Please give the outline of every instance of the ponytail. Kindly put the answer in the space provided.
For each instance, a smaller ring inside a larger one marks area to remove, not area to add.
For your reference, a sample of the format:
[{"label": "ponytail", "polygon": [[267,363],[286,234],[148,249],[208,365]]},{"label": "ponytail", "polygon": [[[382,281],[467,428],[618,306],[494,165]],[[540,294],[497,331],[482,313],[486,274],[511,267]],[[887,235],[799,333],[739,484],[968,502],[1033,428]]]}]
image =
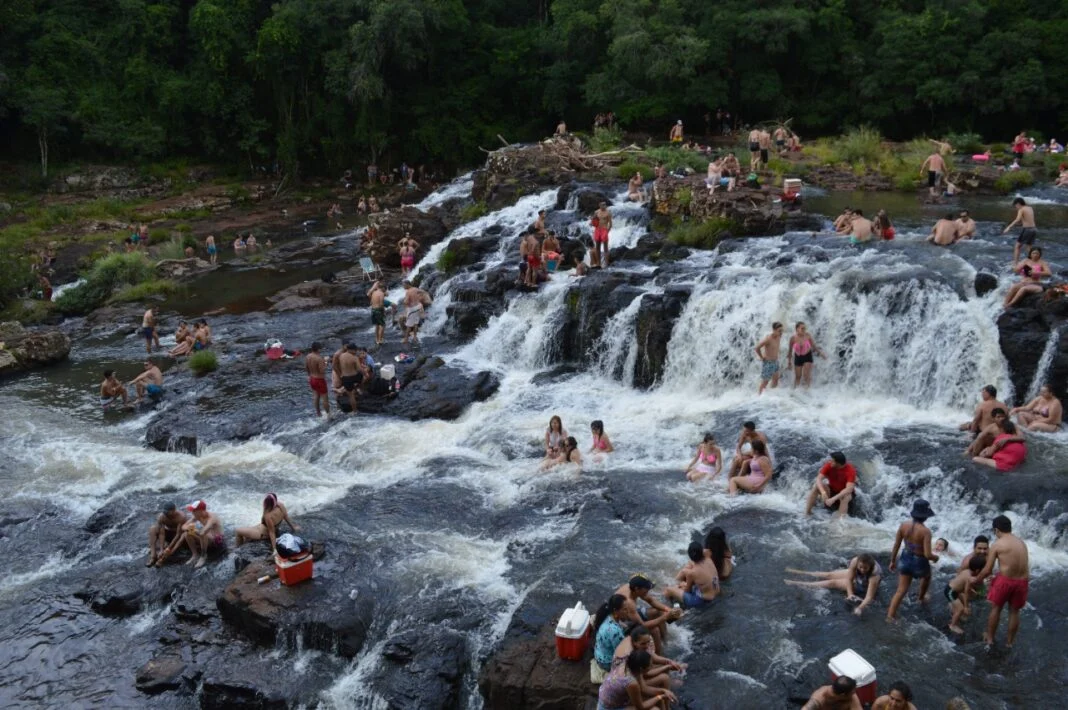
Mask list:
[{"label": "ponytail", "polygon": [[619,594],[614,594],[609,600],[602,604],[596,613],[594,621],[593,630],[594,636],[607,617],[624,606],[626,600],[625,597]]}]

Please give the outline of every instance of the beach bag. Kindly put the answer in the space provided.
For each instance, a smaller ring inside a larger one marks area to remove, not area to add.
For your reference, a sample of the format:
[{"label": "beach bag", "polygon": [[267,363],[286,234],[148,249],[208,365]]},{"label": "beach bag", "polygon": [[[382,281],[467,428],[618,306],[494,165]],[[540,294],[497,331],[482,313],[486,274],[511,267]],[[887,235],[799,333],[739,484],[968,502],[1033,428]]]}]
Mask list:
[{"label": "beach bag", "polygon": [[311,551],[311,544],[302,538],[291,533],[285,533],[277,538],[275,548],[278,556],[284,559],[289,559],[303,555]]}]

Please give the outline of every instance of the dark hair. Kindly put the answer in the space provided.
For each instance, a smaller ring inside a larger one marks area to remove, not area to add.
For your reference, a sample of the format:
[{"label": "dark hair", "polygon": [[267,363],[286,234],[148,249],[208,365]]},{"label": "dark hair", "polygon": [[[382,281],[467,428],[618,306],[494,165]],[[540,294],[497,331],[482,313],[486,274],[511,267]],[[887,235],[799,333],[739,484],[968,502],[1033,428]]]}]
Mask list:
[{"label": "dark hair", "polygon": [[1006,419],[1006,420],[1002,422],[1001,427],[1004,432],[1011,435],[1016,433],[1016,428],[1014,423],[1010,419]]},{"label": "dark hair", "polygon": [[649,667],[651,663],[651,657],[647,652],[639,650],[633,650],[629,655],[626,661],[627,670],[635,677],[640,677],[643,671]]},{"label": "dark hair", "polygon": [[1026,205],[1026,204],[1025,200],[1021,197],[1017,197],[1013,200],[1012,204],[1015,206],[1020,205]]},{"label": "dark hair", "polygon": [[1041,248],[1036,246],[1031,246],[1028,250],[1028,257],[1030,257],[1030,254],[1036,251],[1038,252],[1039,257],[1041,257],[1043,252]]},{"label": "dark hair", "polygon": [[874,571],[876,566],[876,560],[870,553],[864,553],[857,556],[857,561],[858,565],[863,564],[867,566],[871,571]]},{"label": "dark hair", "polygon": [[910,687],[903,681],[895,681],[890,687],[888,692],[898,691],[906,701],[912,701],[912,692]]},{"label": "dark hair", "polygon": [[572,436],[568,436],[565,440],[565,447],[569,452],[574,449],[578,447],[577,440]]},{"label": "dark hair", "polygon": [[265,497],[263,501],[263,507],[265,511],[270,511],[274,509],[277,503],[277,498],[276,494],[272,493],[268,493]]},{"label": "dark hair", "polygon": [[315,352],[321,349],[321,345],[320,343],[316,341],[317,342],[313,342],[310,348],[311,351]]},{"label": "dark hair", "polygon": [[831,458],[837,465],[841,466],[846,464],[847,460],[843,452],[836,451],[831,453]]},{"label": "dark hair", "polygon": [[700,562],[704,560],[704,547],[699,542],[692,542],[688,547],[687,555],[694,562]]},{"label": "dark hair", "polygon": [[630,630],[629,635],[632,641],[632,643],[645,636],[651,636],[651,633],[648,628],[641,624],[637,624]]},{"label": "dark hair", "polygon": [[949,542],[947,539],[943,538],[940,537],[935,540],[936,543],[940,541],[944,543],[945,549],[948,550],[949,548]]},{"label": "dark hair", "polygon": [[549,430],[552,431],[552,426],[554,421],[559,422],[560,431],[563,431],[562,419],[557,415],[552,415],[549,421]]},{"label": "dark hair", "polygon": [[765,444],[761,439],[756,439],[751,442],[752,451],[756,454],[764,456],[768,455],[767,454],[767,449]]},{"label": "dark hair", "polygon": [[781,329],[784,325],[780,322],[772,322],[772,326],[773,330],[776,329]]},{"label": "dark hair", "polygon": [[991,410],[991,415],[992,417],[1000,415],[1001,416],[1008,416],[1006,411],[1002,408],[998,407]]},{"label": "dark hair", "polygon": [[756,431],[756,426],[755,422],[751,421],[747,421],[743,423],[743,428],[752,431]]},{"label": "dark hair", "polygon": [[985,543],[989,544],[989,538],[985,535],[979,535],[975,537],[973,542],[973,546],[979,543]]},{"label": "dark hair", "polygon": [[706,432],[703,437],[702,443],[714,443],[715,439],[714,435],[710,432]]},{"label": "dark hair", "polygon": [[1011,533],[1012,527],[1011,521],[1006,515],[999,515],[994,518],[993,523],[993,529],[1006,533]]},{"label": "dark hair", "polygon": [[861,216],[863,216],[863,212],[861,208],[860,210],[859,208],[854,211],[854,214]]},{"label": "dark hair", "polygon": [[593,627],[593,632],[595,635],[606,618],[623,607],[627,598],[619,594],[614,594],[598,609],[595,615]]},{"label": "dark hair", "polygon": [[604,434],[604,426],[602,420],[595,420],[591,422],[591,430],[599,434]]},{"label": "dark hair", "polygon": [[704,541],[704,548],[709,550],[711,558],[717,568],[717,572],[721,572],[728,548],[727,538],[725,532],[722,528],[715,526],[710,529],[707,534]]},{"label": "dark hair", "polygon": [[103,377],[106,379],[111,377],[114,373],[114,371],[109,369],[110,370],[105,370],[103,373]]},{"label": "dark hair", "polygon": [[955,220],[957,216],[953,213],[947,213],[947,214],[945,218],[947,221],[953,221]]},{"label": "dark hair", "polygon": [[973,572],[980,572],[985,567],[986,561],[986,555],[977,554],[972,556],[970,560],[969,559],[968,569]]},{"label": "dark hair", "polygon": [[985,391],[993,397],[997,397],[997,390],[995,386],[991,385],[987,385],[983,387],[983,391]]},{"label": "dark hair", "polygon": [[833,681],[832,685],[833,693],[836,695],[844,695],[851,694],[856,688],[856,682],[854,679],[847,676],[839,676]]}]

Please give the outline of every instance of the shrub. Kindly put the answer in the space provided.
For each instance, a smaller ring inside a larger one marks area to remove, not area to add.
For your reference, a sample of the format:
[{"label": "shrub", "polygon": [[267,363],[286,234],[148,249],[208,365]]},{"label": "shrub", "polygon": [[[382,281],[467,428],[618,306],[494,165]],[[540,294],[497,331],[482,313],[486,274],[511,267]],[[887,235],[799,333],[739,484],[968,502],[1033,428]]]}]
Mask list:
[{"label": "shrub", "polygon": [[37,284],[36,279],[30,268],[30,261],[25,255],[17,252],[13,249],[5,248],[3,257],[0,261],[0,309],[17,299],[24,290]]},{"label": "shrub", "polygon": [[674,243],[685,246],[701,249],[714,249],[723,238],[730,236],[731,230],[736,228],[734,221],[724,217],[717,217],[702,221],[691,221],[683,222],[675,226],[668,235],[668,239]]},{"label": "shrub", "polygon": [[610,128],[604,127],[595,128],[593,134],[589,140],[589,146],[592,152],[597,153],[612,150],[621,146],[623,134],[621,128],[614,126]]},{"label": "shrub", "polygon": [[986,150],[980,135],[975,133],[950,133],[944,139],[953,146],[954,152],[961,154],[968,155],[982,153]]},{"label": "shrub", "polygon": [[464,207],[461,211],[460,216],[463,222],[469,222],[477,219],[487,214],[488,212],[488,208],[485,202],[476,202]]},{"label": "shrub", "polygon": [[134,285],[154,279],[155,275],[154,267],[142,253],[122,253],[110,255],[96,262],[85,276],[85,283],[64,291],[55,301],[56,310],[66,315],[78,315],[87,313],[104,304],[116,288],[128,285]]},{"label": "shrub", "polygon": [[174,293],[179,287],[176,282],[166,279],[155,279],[124,287],[119,290],[111,297],[111,301],[118,302],[137,302],[144,301],[154,296],[164,296]]},{"label": "shrub", "polygon": [[[184,251],[185,247],[182,242],[177,239],[170,239],[165,243],[156,248],[155,253],[156,260],[177,259],[184,259],[185,255]],[[195,240],[193,245],[195,249]]]},{"label": "shrub", "polygon": [[694,151],[672,146],[663,146],[646,149],[645,155],[654,162],[662,162],[669,171],[682,167],[688,167],[697,172],[706,172],[709,161],[708,157]]},{"label": "shrub", "polygon": [[[190,248],[197,249],[198,245],[196,238],[190,234],[186,234],[181,241],[183,249],[186,248]],[[181,230],[180,226],[179,228],[180,232]]]},{"label": "shrub", "polygon": [[449,247],[442,252],[437,261],[437,266],[438,270],[446,274],[452,274],[467,260],[470,250],[470,244],[469,240],[458,240],[449,245]]},{"label": "shrub", "polygon": [[859,128],[853,129],[839,139],[833,146],[835,159],[840,162],[844,162],[852,164],[863,163],[875,164],[886,155],[887,151],[883,147],[881,134],[872,127],[863,126]]},{"label": "shrub", "polygon": [[217,369],[218,365],[217,358],[214,352],[209,350],[201,350],[192,354],[188,361],[189,368],[198,376],[202,376]]},{"label": "shrub", "polygon": [[149,231],[148,244],[156,244],[168,241],[170,238],[170,231],[165,228],[154,228]]},{"label": "shrub", "polygon": [[992,156],[1000,156],[1004,155],[1009,152],[1009,146],[1005,143],[994,143],[990,145],[990,149]]},{"label": "shrub", "polygon": [[681,207],[688,210],[693,198],[693,194],[691,188],[681,188],[675,192],[675,196]]},{"label": "shrub", "polygon": [[652,167],[632,161],[627,161],[619,165],[617,172],[619,179],[624,180],[629,180],[636,172],[641,174],[643,181],[650,181],[654,179],[654,171]]},{"label": "shrub", "polygon": [[1014,192],[1020,188],[1029,187],[1034,183],[1033,175],[1028,170],[1020,170],[1016,171],[1007,171],[997,178],[995,182],[995,189],[1004,194]]}]

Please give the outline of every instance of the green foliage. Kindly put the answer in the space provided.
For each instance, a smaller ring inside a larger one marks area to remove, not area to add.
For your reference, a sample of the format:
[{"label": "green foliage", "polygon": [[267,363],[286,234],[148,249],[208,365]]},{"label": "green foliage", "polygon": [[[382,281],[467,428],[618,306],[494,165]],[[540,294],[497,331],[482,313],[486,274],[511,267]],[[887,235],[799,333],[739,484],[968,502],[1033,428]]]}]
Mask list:
[{"label": "green foliage", "polygon": [[163,244],[165,245],[172,241],[171,238],[171,231],[165,228],[151,228],[149,232],[147,244]]},{"label": "green foliage", "polygon": [[851,130],[834,143],[834,157],[836,161],[856,166],[860,164],[874,165],[887,156],[887,151],[883,146],[883,138],[877,130],[869,126],[865,126]]},{"label": "green foliage", "polygon": [[687,210],[692,202],[693,194],[691,188],[680,188],[675,193],[675,197],[681,207]]},{"label": "green foliage", "polygon": [[196,246],[195,240],[187,234],[192,231],[192,226],[189,224],[184,222],[179,224],[175,225],[175,231],[186,235],[183,239],[183,243],[187,240],[192,240],[192,243],[188,246]]},{"label": "green foliage", "polygon": [[117,288],[136,285],[156,278],[153,266],[143,254],[134,252],[110,255],[96,262],[85,276],[85,283],[65,291],[54,301],[56,309],[64,315],[78,315],[85,314],[103,305]]},{"label": "green foliage", "polygon": [[461,220],[466,223],[477,219],[487,214],[489,210],[485,202],[479,201],[466,206],[461,210],[460,215]]},{"label": "green foliage", "polygon": [[142,302],[157,296],[167,296],[177,292],[179,285],[173,281],[165,279],[154,279],[121,288],[109,299],[114,302]]},{"label": "green foliage", "polygon": [[153,252],[156,259],[160,261],[170,259],[182,259],[186,258],[184,253],[185,245],[178,239],[173,238],[158,246],[153,248]]},{"label": "green foliage", "polygon": [[596,153],[608,151],[618,148],[622,145],[623,135],[622,129],[617,125],[610,128],[606,127],[599,127],[595,128],[592,136],[589,140],[589,146],[592,151]]},{"label": "green foliage", "polygon": [[1008,144],[1004,143],[992,143],[989,148],[993,158],[1004,156],[1007,152],[1009,148]]},{"label": "green foliage", "polygon": [[617,172],[618,178],[622,180],[629,180],[636,172],[641,174],[643,181],[649,181],[654,179],[654,172],[653,168],[647,165],[631,161],[627,161],[619,165]]},{"label": "green foliage", "polygon": [[706,172],[709,161],[707,157],[694,151],[672,146],[662,146],[664,147],[649,148],[643,154],[653,163],[662,162],[667,170],[672,171],[682,167],[687,167],[697,172]]},{"label": "green foliage", "polygon": [[454,242],[446,249],[440,255],[437,262],[437,269],[446,274],[452,274],[465,262],[469,253],[469,247],[468,243],[464,241]]},{"label": "green foliage", "polygon": [[27,289],[36,285],[34,276],[30,268],[30,261],[22,251],[14,250],[5,250],[4,256],[0,261],[0,308],[6,307],[13,302]]},{"label": "green foliage", "polygon": [[986,149],[981,136],[976,133],[951,133],[945,136],[944,140],[950,143],[953,147],[955,153],[962,155],[969,155],[983,153]]},{"label": "green foliage", "polygon": [[668,239],[676,244],[699,249],[714,249],[723,238],[729,235],[732,230],[736,229],[735,223],[729,218],[717,217],[702,221],[693,220],[682,222],[673,227],[668,235]]},{"label": "green foliage", "polygon": [[1032,173],[1028,170],[1018,170],[1016,171],[1007,171],[998,177],[994,185],[997,190],[1003,194],[1013,193],[1021,188],[1033,186],[1034,180]]},{"label": "green foliage", "polygon": [[39,324],[49,319],[53,313],[53,303],[36,298],[17,299],[10,302],[0,313],[0,322],[9,321],[18,321],[24,325]]},{"label": "green foliage", "polygon": [[202,376],[214,371],[218,368],[218,363],[216,354],[210,350],[200,350],[192,354],[188,360],[188,367],[198,376]]}]

